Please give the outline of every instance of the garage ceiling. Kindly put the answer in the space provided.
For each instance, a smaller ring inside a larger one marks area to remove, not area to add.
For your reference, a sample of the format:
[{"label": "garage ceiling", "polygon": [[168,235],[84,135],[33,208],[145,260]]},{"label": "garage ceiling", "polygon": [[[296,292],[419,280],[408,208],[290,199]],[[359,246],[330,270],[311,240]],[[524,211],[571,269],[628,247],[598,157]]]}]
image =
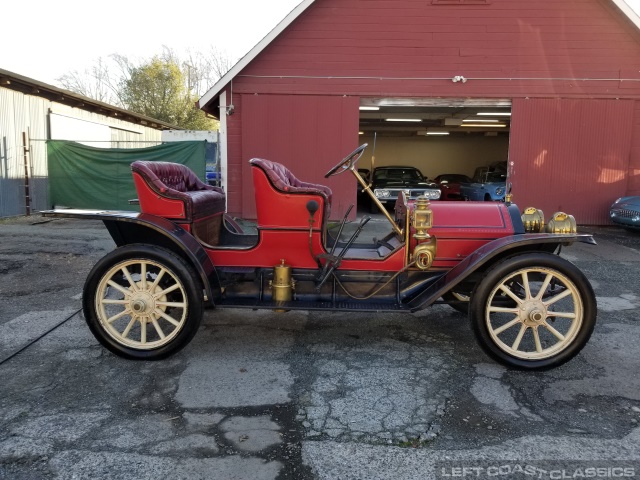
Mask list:
[{"label": "garage ceiling", "polygon": [[445,99],[362,99],[360,109],[360,131],[366,134],[376,133],[383,136],[453,135],[481,135],[494,136],[502,133],[508,135],[510,124],[511,101],[507,100]]}]

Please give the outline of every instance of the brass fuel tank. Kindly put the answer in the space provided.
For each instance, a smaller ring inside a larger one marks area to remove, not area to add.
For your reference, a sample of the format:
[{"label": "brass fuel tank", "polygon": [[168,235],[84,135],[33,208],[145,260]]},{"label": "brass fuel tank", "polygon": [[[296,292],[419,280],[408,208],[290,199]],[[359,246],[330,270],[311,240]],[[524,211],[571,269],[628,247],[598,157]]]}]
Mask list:
[{"label": "brass fuel tank", "polygon": [[[272,297],[275,302],[285,302],[293,300],[293,291],[295,288],[295,281],[292,277],[292,271],[291,266],[285,263],[285,259],[281,259],[281,264],[274,266],[273,273],[273,280],[270,281],[270,286],[272,290]],[[276,312],[285,312],[289,310],[277,309]]]}]

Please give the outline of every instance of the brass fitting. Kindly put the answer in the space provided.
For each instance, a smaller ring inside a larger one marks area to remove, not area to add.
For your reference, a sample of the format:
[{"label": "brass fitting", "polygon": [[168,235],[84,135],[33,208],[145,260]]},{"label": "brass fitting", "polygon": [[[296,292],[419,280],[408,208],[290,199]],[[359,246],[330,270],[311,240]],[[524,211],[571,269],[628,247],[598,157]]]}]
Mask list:
[{"label": "brass fitting", "polygon": [[[275,302],[285,302],[293,300],[293,291],[295,288],[295,281],[292,277],[291,266],[285,264],[285,259],[281,259],[281,264],[274,266],[273,275],[273,279],[269,283],[272,290],[272,297]],[[289,310],[277,309],[276,312],[285,312]]]},{"label": "brass fitting", "polygon": [[524,211],[521,217],[524,227],[526,233],[540,233],[544,231],[545,224],[544,217],[544,213],[540,210],[533,207],[527,207]]},{"label": "brass fitting", "polygon": [[416,266],[422,270],[426,270],[430,268],[435,258],[437,249],[436,240],[435,236],[428,239],[429,240],[418,245],[414,249],[412,257],[415,262]]},{"label": "brass fitting", "polygon": [[426,196],[419,196],[416,200],[414,210],[412,216],[412,224],[416,231],[414,238],[419,241],[423,240],[427,240],[431,238],[428,231],[433,225],[433,212],[430,207],[430,202]]},{"label": "brass fitting", "polygon": [[547,233],[562,234],[572,234],[577,233],[577,227],[576,222],[574,217],[563,212],[557,212],[553,214],[553,215],[546,228]]}]

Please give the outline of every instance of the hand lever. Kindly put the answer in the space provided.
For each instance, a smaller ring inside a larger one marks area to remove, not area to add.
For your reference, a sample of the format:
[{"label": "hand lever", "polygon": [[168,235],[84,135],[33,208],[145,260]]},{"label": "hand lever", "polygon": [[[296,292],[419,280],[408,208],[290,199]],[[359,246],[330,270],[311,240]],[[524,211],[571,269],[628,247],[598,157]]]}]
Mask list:
[{"label": "hand lever", "polygon": [[[325,268],[318,278],[318,284],[316,287],[316,291],[320,291],[322,286],[337,267],[339,268],[341,261],[348,250],[355,241],[365,226],[372,218],[368,216],[364,216],[359,225],[350,238],[345,246],[337,256],[332,256],[334,255],[327,256],[327,260],[325,264]],[[326,268],[328,264],[330,266]]]}]

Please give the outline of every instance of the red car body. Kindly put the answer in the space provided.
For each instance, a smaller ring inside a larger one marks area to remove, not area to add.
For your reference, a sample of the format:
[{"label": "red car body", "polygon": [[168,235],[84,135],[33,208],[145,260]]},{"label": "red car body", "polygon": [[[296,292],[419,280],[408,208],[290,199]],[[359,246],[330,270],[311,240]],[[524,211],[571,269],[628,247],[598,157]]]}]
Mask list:
[{"label": "red car body", "polygon": [[[553,254],[559,246],[579,242],[595,243],[592,236],[576,234],[568,216],[554,218],[551,234],[542,232],[541,211],[522,216],[513,203],[463,203],[399,197],[388,233],[378,240],[358,243],[357,238],[369,219],[365,217],[348,237],[341,236],[347,216],[339,228],[328,226],[332,192],[325,186],[301,181],[279,163],[256,159],[251,161],[258,217],[255,232],[246,233],[224,214],[224,194],[221,189],[204,185],[185,167],[159,162],[136,162],[132,165],[141,212],[58,210],[43,212],[47,216],[101,219],[119,248],[102,258],[89,274],[82,301],[89,327],[99,341],[112,352],[130,359],[161,359],[183,348],[197,332],[204,307],[288,310],[379,311],[413,312],[442,301],[459,310],[469,312],[478,340],[488,354],[500,362],[517,368],[536,369],[560,365],[578,353],[589,337],[595,323],[595,299],[587,280],[573,265]],[[375,196],[355,168],[365,144],[328,172],[327,177],[350,170],[375,203]],[[547,319],[566,319],[567,327],[550,326]],[[507,315],[495,325],[493,317]],[[557,307],[568,298],[568,307]]]}]

